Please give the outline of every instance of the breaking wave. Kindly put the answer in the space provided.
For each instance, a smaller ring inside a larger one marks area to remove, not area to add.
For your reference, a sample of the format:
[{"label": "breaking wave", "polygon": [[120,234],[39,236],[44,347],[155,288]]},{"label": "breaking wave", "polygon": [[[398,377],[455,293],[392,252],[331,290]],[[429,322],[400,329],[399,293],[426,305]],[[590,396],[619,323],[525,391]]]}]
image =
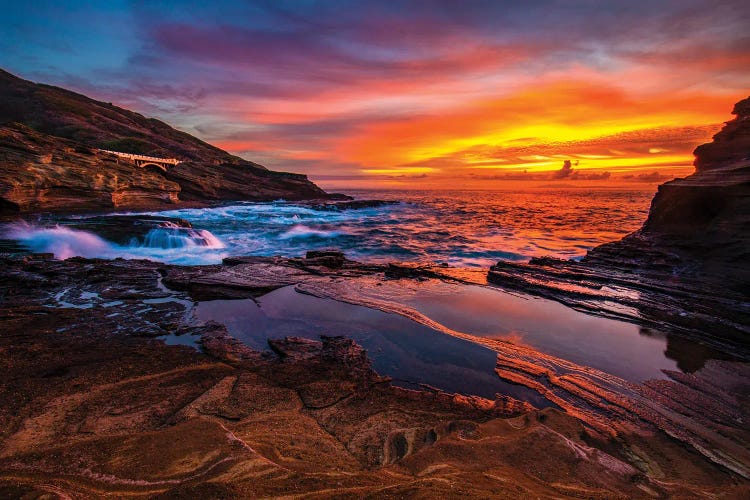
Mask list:
[{"label": "breaking wave", "polygon": [[387,191],[352,193],[361,199],[382,199],[401,202],[346,210],[322,210],[306,203],[282,202],[253,203],[245,202],[208,208],[190,208],[151,213],[133,214],[185,220],[193,226],[188,228],[166,222],[132,236],[121,235],[118,245],[90,233],[65,226],[53,227],[16,226],[9,238],[15,239],[38,252],[51,252],[60,258],[75,256],[113,258],[146,258],[170,263],[189,264],[217,263],[229,255],[299,256],[310,250],[334,248],[345,252],[349,258],[370,262],[401,260],[447,263],[451,265],[486,267],[500,260],[520,260],[547,255],[566,259],[579,258],[595,245],[616,240],[638,228],[646,217],[652,192],[578,189],[541,189],[521,192],[501,191]]},{"label": "breaking wave", "polygon": [[109,254],[112,249],[112,244],[92,233],[70,229],[65,227],[41,228],[28,225],[15,225],[4,236],[9,239],[17,240],[34,252],[43,253],[53,253],[57,259],[64,259],[76,256],[92,258]]},{"label": "breaking wave", "polygon": [[54,254],[56,259],[66,259],[72,257],[146,259],[182,264],[201,264],[218,262],[227,255],[218,251],[226,248],[223,242],[208,230],[196,230],[166,223],[162,227],[152,228],[144,237],[142,241],[132,237],[130,245],[118,245],[90,232],[62,226],[44,227],[27,224],[13,224],[4,232],[3,237],[17,241],[34,252]]},{"label": "breaking wave", "polygon": [[215,236],[209,231],[182,227],[170,222],[164,222],[160,227],[151,229],[145,236],[143,244],[138,246],[142,248],[180,249],[192,247],[203,247],[209,249],[222,249],[226,246]]},{"label": "breaking wave", "polygon": [[299,223],[279,236],[280,239],[307,238],[334,238],[342,234],[342,231],[315,229]]}]

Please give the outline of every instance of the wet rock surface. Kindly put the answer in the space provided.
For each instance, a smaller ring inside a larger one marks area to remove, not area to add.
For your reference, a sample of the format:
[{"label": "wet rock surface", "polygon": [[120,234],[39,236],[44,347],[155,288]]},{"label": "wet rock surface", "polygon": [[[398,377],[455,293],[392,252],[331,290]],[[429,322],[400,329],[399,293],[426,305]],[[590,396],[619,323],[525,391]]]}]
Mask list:
[{"label": "wet rock surface", "polygon": [[[739,422],[747,407],[745,366],[712,361],[695,375],[673,374],[672,380],[635,386],[586,370],[596,385],[572,376],[574,366],[528,349],[488,339],[487,347],[498,351],[498,376],[531,378],[562,409],[534,409],[528,404],[500,395],[494,401],[428,389],[416,391],[396,387],[372,370],[366,351],[337,331],[317,340],[283,338],[272,341],[266,351],[254,351],[230,336],[222,323],[198,323],[190,312],[194,302],[185,290],[239,289],[253,296],[274,283],[293,283],[303,291],[374,306],[378,296],[384,309],[388,303],[377,290],[387,268],[346,262],[339,268],[304,263],[309,259],[245,258],[219,266],[177,267],[142,261],[68,259],[64,262],[34,255],[0,258],[0,363],[6,379],[0,390],[0,490],[6,496],[40,495],[80,497],[125,496],[249,497],[291,495],[372,497],[443,496],[448,498],[506,496],[624,498],[673,495],[687,497],[716,493],[738,497],[748,493],[748,483],[736,470],[747,464],[736,443],[748,442]],[[705,459],[686,443],[699,434],[691,427],[693,420],[722,432],[724,456],[736,461],[733,469]],[[185,345],[165,345],[163,338],[193,338],[199,350]],[[388,282],[392,288],[421,281],[406,277]],[[643,402],[637,407],[617,395],[622,390]],[[653,408],[658,406],[671,407],[672,420]],[[444,279],[458,282],[447,268]]]},{"label": "wet rock surface", "polygon": [[627,320],[651,328],[671,330],[676,334],[746,360],[750,359],[750,352],[747,341],[750,330],[750,304],[745,293],[732,290],[733,276],[728,276],[723,280],[674,274],[671,268],[664,269],[654,268],[636,271],[586,262],[565,261],[556,259],[536,259],[527,264],[500,262],[491,268],[488,274],[488,281],[505,289],[516,290],[555,300],[575,309],[602,316]]},{"label": "wet rock surface", "polygon": [[310,204],[310,207],[315,210],[324,211],[333,211],[356,210],[370,208],[376,208],[388,205],[392,205],[398,203],[393,201],[379,200],[353,200],[350,199],[342,201],[336,200],[323,203],[314,203]]},{"label": "wet rock surface", "polygon": [[305,257],[306,265],[322,265],[334,269],[343,267],[346,261],[344,253],[336,250],[317,250],[315,251],[308,251]]},{"label": "wet rock surface", "polygon": [[143,241],[144,237],[153,229],[167,227],[189,229],[193,227],[190,222],[179,218],[142,215],[110,215],[106,216],[96,216],[83,218],[55,220],[57,224],[93,233],[109,241],[122,245],[129,245],[134,237],[137,241]]}]

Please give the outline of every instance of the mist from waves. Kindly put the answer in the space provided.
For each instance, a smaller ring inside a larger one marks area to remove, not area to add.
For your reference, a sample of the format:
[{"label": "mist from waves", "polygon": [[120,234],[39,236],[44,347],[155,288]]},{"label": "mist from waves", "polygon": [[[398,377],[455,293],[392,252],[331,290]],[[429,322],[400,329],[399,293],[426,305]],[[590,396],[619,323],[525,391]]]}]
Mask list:
[{"label": "mist from waves", "polygon": [[165,224],[127,245],[117,245],[88,232],[62,227],[13,226],[5,237],[17,240],[35,251],[54,253],[59,259],[74,256],[113,258],[144,258],[178,264],[198,264],[217,263],[229,255],[301,256],[308,250],[333,248],[343,251],[349,258],[369,262],[410,261],[445,263],[456,266],[488,266],[500,260],[523,261],[531,257],[547,255],[563,258],[579,258],[594,246],[616,240],[640,227],[646,217],[653,192],[604,189],[540,189],[525,191],[350,191],[358,199],[390,199],[393,204],[349,210],[323,210],[310,205],[280,201],[264,203],[240,203],[212,208],[171,210],[147,214],[184,219],[192,223],[192,229]]},{"label": "mist from waves", "polygon": [[209,231],[204,229],[198,230],[182,227],[166,222],[162,226],[151,229],[144,235],[142,242],[133,237],[128,245],[118,245],[90,232],[59,225],[47,227],[24,223],[16,223],[9,226],[2,237],[17,241],[34,252],[54,254],[55,258],[64,259],[72,257],[101,258],[109,259],[120,258],[136,259],[140,258],[182,264],[205,264],[219,262],[226,254],[221,252],[226,246]]}]

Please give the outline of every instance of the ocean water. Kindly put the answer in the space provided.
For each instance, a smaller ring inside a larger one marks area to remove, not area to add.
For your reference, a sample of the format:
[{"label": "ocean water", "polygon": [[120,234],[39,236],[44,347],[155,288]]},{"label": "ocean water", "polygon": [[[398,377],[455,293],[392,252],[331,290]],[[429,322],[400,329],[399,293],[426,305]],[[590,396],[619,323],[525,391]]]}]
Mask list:
[{"label": "ocean water", "polygon": [[357,199],[382,199],[394,203],[377,207],[336,211],[315,209],[309,205],[280,201],[265,203],[240,203],[205,209],[185,209],[156,212],[150,214],[186,219],[194,226],[192,231],[170,227],[156,229],[144,239],[131,241],[130,245],[117,245],[90,233],[55,225],[12,225],[4,229],[4,237],[18,241],[38,252],[54,252],[59,259],[74,256],[113,258],[145,258],[179,264],[219,263],[227,255],[266,255],[299,256],[312,249],[340,249],[351,259],[369,262],[406,261],[445,263],[455,266],[488,266],[500,260],[523,261],[535,256],[549,255],[564,258],[579,258],[596,245],[618,239],[639,227],[645,219],[653,193],[649,191],[568,188],[512,191],[348,191]]},{"label": "ocean water", "polygon": [[[2,230],[3,235],[37,251],[54,253],[58,257],[146,258],[182,264],[214,263],[229,255],[271,255],[300,256],[310,249],[337,248],[356,260],[372,262],[402,261],[443,262],[456,266],[488,266],[501,259],[524,260],[534,256],[582,257],[589,248],[617,239],[641,227],[654,193],[642,191],[542,189],[533,191],[471,191],[457,192],[359,191],[352,193],[357,199],[380,199],[394,202],[381,206],[337,211],[317,209],[308,204],[284,202],[242,203],[207,209],[183,209],[148,214],[189,220],[192,229],[165,223],[116,244],[90,232],[74,229],[69,223],[81,220],[69,217],[37,223],[11,223]],[[587,315],[550,300],[492,288],[431,282],[393,299],[446,327],[477,338],[476,342],[457,338],[394,313],[298,293],[289,286],[254,300],[221,300],[197,302],[193,312],[200,321],[217,320],[226,324],[231,334],[254,348],[265,349],[267,340],[291,335],[315,338],[322,334],[345,334],[366,348],[378,372],[393,377],[397,384],[412,388],[424,383],[452,392],[493,397],[495,393],[508,394],[540,406],[548,405],[533,391],[503,382],[494,373],[496,354],[480,344],[485,337],[522,345],[635,382],[664,377],[663,370],[695,369],[717,354],[689,342],[681,344],[667,333],[649,330],[627,322]],[[167,342],[192,344],[193,338],[171,336]]]}]

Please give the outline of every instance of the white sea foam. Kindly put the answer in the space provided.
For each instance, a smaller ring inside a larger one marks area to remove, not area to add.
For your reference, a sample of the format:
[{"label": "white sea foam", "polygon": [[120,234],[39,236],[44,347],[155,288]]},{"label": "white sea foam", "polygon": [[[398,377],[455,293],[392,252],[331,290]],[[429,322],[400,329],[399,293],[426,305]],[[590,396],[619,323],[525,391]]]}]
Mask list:
[{"label": "white sea foam", "polygon": [[90,232],[61,226],[43,227],[27,224],[13,224],[4,233],[3,237],[16,240],[35,252],[52,253],[58,259],[65,259],[76,256],[90,258],[123,258],[132,259],[145,258],[165,262],[185,264],[204,264],[220,262],[227,254],[219,251],[225,248],[225,244],[208,230],[197,230],[166,224],[162,227],[151,229],[141,243],[134,237],[130,245],[118,245],[108,241]]},{"label": "white sea foam", "polygon": [[197,230],[190,228],[185,228],[170,222],[163,222],[160,227],[151,229],[145,236],[143,244],[139,245],[141,248],[170,249],[201,247],[208,249],[220,249],[225,247],[222,241],[215,236],[208,230]]},{"label": "white sea foam", "polygon": [[19,241],[35,252],[46,253],[53,253],[57,259],[64,259],[76,256],[93,258],[108,255],[112,249],[112,244],[96,235],[91,233],[58,226],[50,228],[42,228],[24,224],[15,224],[6,232],[5,237]]},{"label": "white sea foam", "polygon": [[294,202],[240,203],[216,207],[181,209],[148,214],[187,220],[195,229],[166,225],[133,238],[131,245],[118,246],[90,234],[63,228],[25,228],[17,238],[37,251],[51,251],[59,257],[70,256],[144,258],[179,264],[215,263],[227,255],[277,255],[297,257],[309,250],[335,248],[345,252],[349,258],[371,262],[410,260],[448,263],[452,265],[486,267],[500,260],[521,260],[544,255],[562,258],[579,258],[596,245],[617,239],[640,227],[653,193],[604,190],[593,192],[587,188],[562,192],[556,190],[446,192],[361,192],[361,199],[402,199],[410,202],[348,210],[323,210]]},{"label": "white sea foam", "polygon": [[297,224],[279,236],[280,239],[307,238],[315,237],[320,238],[334,238],[341,235],[343,231],[324,230],[312,228],[303,224]]}]

